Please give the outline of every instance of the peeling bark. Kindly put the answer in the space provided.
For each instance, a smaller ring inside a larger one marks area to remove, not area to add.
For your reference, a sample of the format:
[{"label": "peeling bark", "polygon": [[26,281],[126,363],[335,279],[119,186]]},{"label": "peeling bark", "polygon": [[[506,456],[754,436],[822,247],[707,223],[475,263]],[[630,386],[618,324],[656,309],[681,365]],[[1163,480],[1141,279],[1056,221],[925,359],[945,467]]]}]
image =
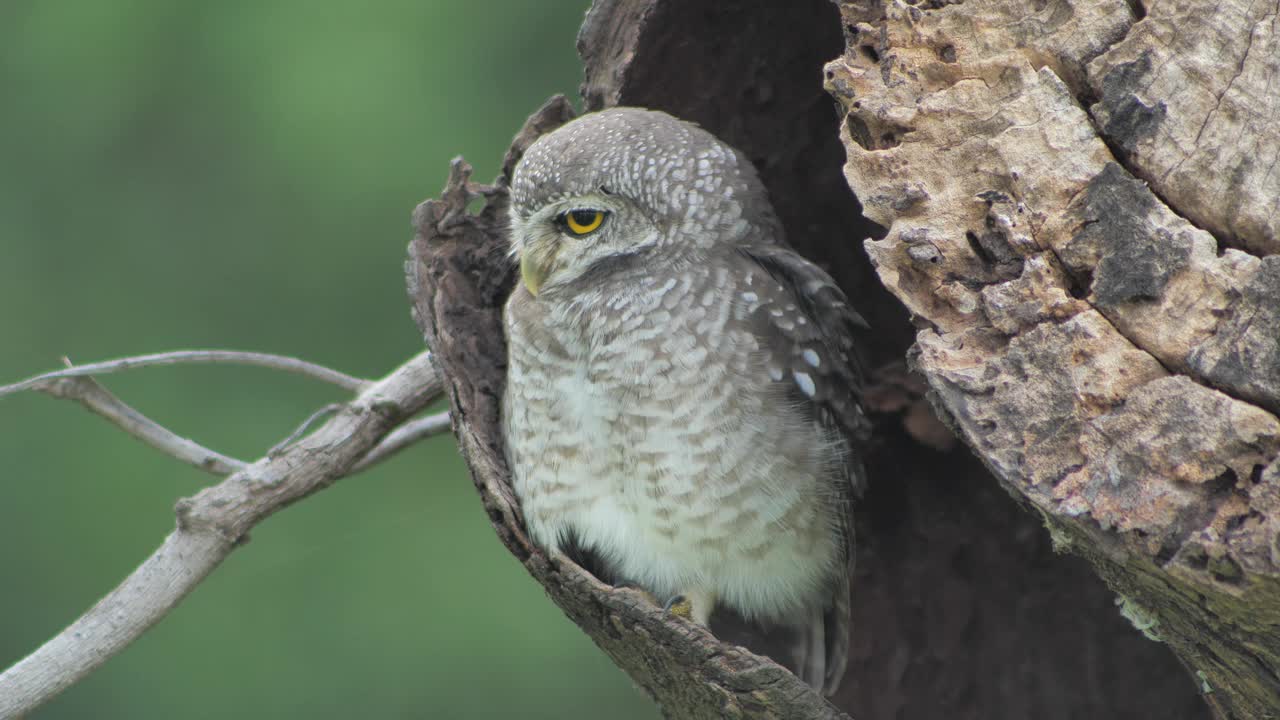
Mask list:
[{"label": "peeling bark", "polygon": [[[741,149],[757,164],[793,245],[836,277],[874,328],[863,345],[876,384],[868,396],[879,437],[868,458],[872,489],[857,511],[859,550],[850,669],[833,707],[772,662],[663,614],[633,590],[610,589],[569,560],[542,556],[524,534],[502,455],[497,413],[506,369],[499,310],[513,279],[505,254],[505,180],[524,146],[570,114],[562,101],[544,107],[518,137],[495,185],[475,185],[458,163],[443,198],[419,207],[409,269],[415,311],[445,375],[460,445],[499,536],[562,609],[673,717],[951,718],[1203,717],[1209,707],[1221,718],[1280,717],[1280,459],[1280,262],[1272,256],[1276,131],[1270,117],[1274,8],[1230,7],[1224,19],[1188,0],[1147,10],[1134,0],[905,2],[649,0],[599,0],[579,35],[587,110],[622,104],[653,107],[695,121]],[[922,390],[967,448],[954,448],[922,407]],[[478,216],[464,210],[477,193],[487,200]],[[901,371],[906,353],[918,374]]]}]

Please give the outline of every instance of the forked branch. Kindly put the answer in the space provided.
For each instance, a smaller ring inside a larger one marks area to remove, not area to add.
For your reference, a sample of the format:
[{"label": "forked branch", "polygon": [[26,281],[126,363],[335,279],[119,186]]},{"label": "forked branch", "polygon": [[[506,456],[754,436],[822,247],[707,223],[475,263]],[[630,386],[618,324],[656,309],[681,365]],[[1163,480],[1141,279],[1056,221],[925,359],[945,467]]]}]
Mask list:
[{"label": "forked branch", "polygon": [[[441,393],[441,383],[429,353],[421,353],[378,382],[363,381],[304,361],[250,353],[200,351],[198,355],[173,353],[81,366],[0,388],[0,395],[129,367],[192,361],[226,362],[243,361],[295,371],[359,390],[359,394],[311,434],[234,472],[222,482],[177,503],[177,527],[139,568],[70,626],[0,675],[0,720],[19,717],[29,713],[104,663],[166,615],[244,540],[249,530],[274,512],[396,452],[415,440],[448,427],[440,415],[427,416],[392,435],[393,428],[422,410]],[[81,382],[80,395],[97,397],[98,408],[124,404],[113,398],[108,402]],[[153,431],[159,426],[144,418],[138,426]],[[174,455],[167,440],[160,448]],[[219,462],[236,463],[224,456]]]},{"label": "forked branch", "polygon": [[220,476],[224,476],[243,468],[244,462],[205,447],[166,428],[122,401],[90,376],[71,376],[51,380],[32,387],[53,396],[77,401],[93,412],[155,449],[201,470]]}]

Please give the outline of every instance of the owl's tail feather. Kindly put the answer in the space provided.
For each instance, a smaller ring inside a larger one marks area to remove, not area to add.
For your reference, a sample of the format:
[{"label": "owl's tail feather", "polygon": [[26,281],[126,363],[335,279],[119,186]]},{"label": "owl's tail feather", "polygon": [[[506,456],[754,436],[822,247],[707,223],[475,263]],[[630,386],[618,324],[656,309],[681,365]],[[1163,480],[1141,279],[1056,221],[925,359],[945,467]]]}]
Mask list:
[{"label": "owl's tail feather", "polygon": [[850,640],[850,594],[847,579],[838,584],[831,600],[831,607],[814,609],[804,623],[796,628],[792,636],[791,652],[796,675],[803,681],[828,696],[835,694],[841,684],[847,665]]},{"label": "owl's tail feather", "polygon": [[823,690],[826,676],[827,652],[825,645],[825,622],[823,610],[819,609],[812,612],[807,621],[796,629],[792,650],[796,675],[816,690]]},{"label": "owl's tail feather", "polygon": [[825,619],[820,616],[819,637],[825,649],[825,676],[822,681],[822,689],[825,695],[834,695],[839,688],[847,667],[850,639],[851,620],[850,585],[848,578],[844,578],[838,584],[832,599],[832,606],[824,613]]}]

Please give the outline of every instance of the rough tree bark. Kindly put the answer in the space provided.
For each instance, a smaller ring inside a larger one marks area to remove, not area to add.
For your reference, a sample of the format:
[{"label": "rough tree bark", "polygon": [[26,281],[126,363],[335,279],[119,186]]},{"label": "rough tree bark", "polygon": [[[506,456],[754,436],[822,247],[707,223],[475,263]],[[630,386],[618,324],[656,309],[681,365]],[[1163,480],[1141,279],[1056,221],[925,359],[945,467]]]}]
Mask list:
[{"label": "rough tree bark", "polygon": [[1119,0],[1096,0],[1076,5],[992,1],[929,9],[894,3],[843,6],[849,48],[827,68],[827,84],[845,111],[846,178],[888,235],[866,246],[881,278],[917,319],[916,365],[928,380],[936,406],[1006,488],[1039,512],[1058,542],[1087,558],[1133,613],[1195,673],[1217,718],[1280,717],[1280,408],[1280,255],[1274,215],[1280,196],[1276,26],[1277,6],[1175,0],[1144,7]]},{"label": "rough tree bark", "polygon": [[[835,274],[874,327],[864,349],[878,381],[870,400],[879,420],[869,495],[857,512],[860,538],[852,661],[842,693],[827,704],[774,664],[664,615],[632,590],[611,590],[569,562],[540,555],[525,537],[503,463],[496,416],[505,374],[499,308],[513,280],[505,251],[505,178],[527,142],[571,115],[565,102],[549,102],[517,137],[501,177],[492,187],[473,184],[457,163],[443,198],[420,206],[408,270],[415,311],[445,374],[459,441],[500,537],[566,612],[673,717],[841,717],[841,709],[859,718],[1280,717],[1280,256],[1274,213],[1280,195],[1276,7],[1183,0],[1144,7],[1139,0],[906,2],[601,0],[589,12],[579,39],[587,110],[620,104],[652,106],[698,122],[746,152],[760,168],[794,245]],[[966,445],[949,449],[919,398],[924,386],[934,407]],[[479,215],[464,210],[477,193],[487,198]],[[900,367],[908,351],[917,376]]]}]

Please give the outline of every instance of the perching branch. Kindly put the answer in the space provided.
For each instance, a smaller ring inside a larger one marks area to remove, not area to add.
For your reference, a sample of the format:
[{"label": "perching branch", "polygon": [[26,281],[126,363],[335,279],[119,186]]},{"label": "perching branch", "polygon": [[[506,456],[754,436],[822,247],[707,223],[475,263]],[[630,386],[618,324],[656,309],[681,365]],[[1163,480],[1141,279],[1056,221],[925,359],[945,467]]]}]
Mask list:
[{"label": "perching branch", "polygon": [[70,378],[131,367],[189,361],[245,362],[294,371],[360,390],[359,395],[319,429],[273,456],[263,457],[177,505],[177,527],[154,553],[118,586],[70,626],[0,675],[0,720],[24,716],[88,674],[165,616],[245,539],[249,530],[278,510],[352,473],[364,457],[366,468],[428,433],[427,428],[442,428],[437,416],[426,417],[385,445],[378,445],[398,424],[423,409],[440,394],[441,382],[426,351],[377,382],[362,381],[300,360],[252,353],[201,351],[197,354],[169,353],[88,365],[48,374],[0,389],[0,395]]}]

